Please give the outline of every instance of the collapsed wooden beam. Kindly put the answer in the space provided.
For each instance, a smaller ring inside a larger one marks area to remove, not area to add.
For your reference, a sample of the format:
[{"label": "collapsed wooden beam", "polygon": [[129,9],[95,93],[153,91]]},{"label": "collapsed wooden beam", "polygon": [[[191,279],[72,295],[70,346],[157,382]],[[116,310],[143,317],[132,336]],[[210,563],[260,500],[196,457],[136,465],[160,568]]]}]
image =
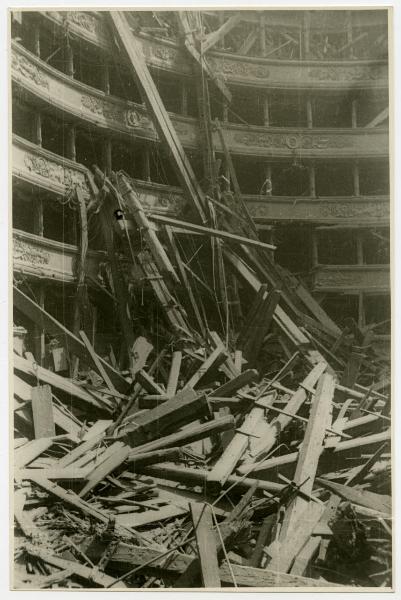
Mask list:
[{"label": "collapsed wooden beam", "polygon": [[206,222],[205,209],[206,204],[203,192],[196,180],[194,173],[169,116],[164,106],[157,88],[150,74],[143,55],[142,47],[132,34],[124,12],[118,11],[110,11],[109,15],[118,38],[126,53],[131,71],[141,90],[148,109],[151,115],[160,138],[170,151],[170,157],[183,188],[195,207],[202,222]]},{"label": "collapsed wooden beam", "polygon": [[[57,336],[62,342],[68,352],[77,356],[84,362],[91,366],[98,372],[97,365],[84,343],[64,326],[18,288],[14,285],[13,294],[14,306],[19,310],[27,317],[46,331],[50,335]],[[124,393],[128,389],[129,384],[121,374],[100,357],[96,357],[110,379],[114,387],[120,392]]]}]

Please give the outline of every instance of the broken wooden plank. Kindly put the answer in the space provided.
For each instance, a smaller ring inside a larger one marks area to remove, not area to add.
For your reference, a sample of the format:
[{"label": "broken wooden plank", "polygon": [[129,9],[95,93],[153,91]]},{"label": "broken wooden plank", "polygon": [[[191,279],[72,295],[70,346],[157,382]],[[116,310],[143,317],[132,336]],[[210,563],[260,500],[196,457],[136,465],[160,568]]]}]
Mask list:
[{"label": "broken wooden plank", "polygon": [[180,447],[187,445],[193,442],[207,438],[214,434],[234,429],[235,421],[233,416],[229,415],[215,419],[196,425],[189,427],[177,432],[154,440],[136,447],[130,452],[130,460],[134,460],[136,455],[140,453],[151,452],[162,449],[171,448],[175,446]]},{"label": "broken wooden plank", "polygon": [[13,357],[14,369],[29,375],[34,379],[49,384],[54,388],[56,388],[66,393],[71,397],[74,398],[74,397],[87,403],[100,411],[110,412],[109,403],[105,401],[101,402],[72,381],[68,379],[50,371],[15,354]]},{"label": "broken wooden plank", "polygon": [[87,477],[87,482],[83,488],[78,494],[80,498],[84,498],[90,491],[108,475],[111,473],[125,461],[129,454],[130,448],[120,442],[114,442],[101,457],[101,462]]},{"label": "broken wooden plank", "polygon": [[156,128],[161,139],[170,150],[172,161],[182,186],[194,205],[202,222],[206,222],[204,209],[206,204],[203,192],[197,182],[189,161],[185,154],[180,141],[169,116],[164,106],[157,88],[150,74],[144,58],[141,44],[136,40],[132,33],[124,13],[119,11],[110,11],[110,18],[119,39],[127,55],[132,74],[143,92],[145,101],[148,109],[153,118]]},{"label": "broken wooden plank", "polygon": [[39,385],[31,389],[31,400],[33,420],[34,430],[36,439],[43,438],[49,438],[56,435],[53,414],[52,394],[50,385],[39,386]]},{"label": "broken wooden plank", "polygon": [[136,415],[130,416],[128,423],[121,434],[127,439],[129,444],[135,447],[170,433],[172,429],[176,429],[201,417],[210,416],[210,411],[207,400],[205,395],[198,396],[194,390],[188,387],[180,392],[173,398],[154,408]]},{"label": "broken wooden plank", "polygon": [[176,394],[179,376],[180,374],[180,369],[182,358],[182,352],[180,351],[173,352],[170,370],[169,376],[167,384],[167,395],[172,397]]},{"label": "broken wooden plank", "polygon": [[113,392],[117,391],[114,386],[99,357],[96,353],[89,339],[84,331],[80,330],[79,334],[87,349],[98,372],[103,379],[108,389]]},{"label": "broken wooden plank", "polygon": [[198,225],[188,221],[182,221],[174,218],[151,213],[149,217],[151,220],[162,224],[171,226],[174,232],[180,233],[179,232],[191,234],[196,233],[202,234],[208,237],[218,237],[219,239],[238,244],[243,244],[247,246],[262,248],[269,250],[275,250],[276,246],[262,242],[257,239],[249,238],[225,231]]},{"label": "broken wooden plank", "polygon": [[390,496],[375,493],[367,490],[354,488],[348,485],[345,485],[329,481],[319,476],[316,481],[319,484],[352,503],[377,511],[391,517],[392,511],[392,502]]},{"label": "broken wooden plank", "polygon": [[[326,373],[321,375],[312,404],[309,420],[299,452],[297,465],[293,481],[296,486],[302,486],[302,491],[311,496],[317,469],[319,458],[322,451],[324,438],[330,414],[335,382],[333,378],[330,374]],[[291,537],[291,533],[294,528],[299,522],[308,504],[304,497],[297,495],[287,509],[285,515],[281,528],[280,539],[280,543],[285,544],[287,540]]]},{"label": "broken wooden plank", "polygon": [[206,504],[191,502],[189,506],[196,539],[202,577],[203,587],[210,588],[218,588],[221,586],[220,582],[219,567],[216,544],[213,534],[213,516],[211,507]]},{"label": "broken wooden plank", "polygon": [[248,369],[211,392],[209,396],[210,398],[217,397],[229,397],[233,395],[238,391],[244,387],[256,381],[258,377],[258,372],[254,369]]},{"label": "broken wooden plank", "polygon": [[218,488],[224,484],[247,448],[249,441],[249,435],[252,435],[257,426],[264,415],[264,408],[255,407],[250,411],[240,429],[235,435],[214,466],[207,479],[208,485],[213,489]]},{"label": "broken wooden plank", "polygon": [[216,368],[222,364],[226,360],[227,356],[227,352],[223,346],[218,346],[205,360],[202,364],[187,382],[184,389],[191,389],[195,388],[206,374],[210,368]]}]

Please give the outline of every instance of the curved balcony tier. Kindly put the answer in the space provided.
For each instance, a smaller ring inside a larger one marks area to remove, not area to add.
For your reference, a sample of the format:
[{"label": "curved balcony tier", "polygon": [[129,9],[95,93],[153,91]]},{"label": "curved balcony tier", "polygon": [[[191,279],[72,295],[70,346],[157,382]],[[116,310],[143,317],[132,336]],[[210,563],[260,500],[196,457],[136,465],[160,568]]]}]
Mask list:
[{"label": "curved balcony tier", "polygon": [[[17,44],[14,44],[12,50],[12,80],[36,101],[46,102],[46,106],[62,111],[91,126],[117,134],[152,141],[158,140],[156,129],[143,106],[113,97],[72,79],[48,65]],[[224,134],[228,148],[232,154],[276,158],[292,158],[295,152],[302,153],[303,158],[343,158],[388,157],[388,130],[380,128],[348,129],[279,129],[228,124],[224,124]],[[184,147],[198,150],[200,143],[199,129],[196,119],[172,115],[174,126]],[[214,143],[217,151],[222,150],[218,133],[214,131]]]},{"label": "curved balcony tier", "polygon": [[[322,89],[388,87],[388,67],[386,61],[378,60],[349,60],[331,61],[325,60],[301,61],[274,60],[265,58],[242,56],[229,53],[211,51],[207,56],[207,60],[212,70],[229,84],[278,89]],[[41,13],[50,23],[62,26],[67,25],[69,33],[112,53],[111,37],[103,20],[98,14],[75,11],[56,12],[46,11]],[[170,40],[157,39],[147,34],[135,34],[141,45],[143,53],[149,67],[186,76],[192,76],[192,64],[178,44]]]},{"label": "curved balcony tier", "polygon": [[[45,150],[21,138],[13,136],[13,152],[12,169],[13,177],[23,182],[46,190],[65,197],[77,187],[81,190],[85,198],[89,199],[90,191],[87,179],[87,170],[84,166]],[[164,214],[178,214],[183,206],[183,199],[179,189],[170,188],[157,184],[150,184],[146,182],[138,182],[138,191],[141,202],[145,209]]]},{"label": "curved balcony tier", "polygon": [[[344,223],[358,227],[366,225],[387,225],[390,217],[390,204],[387,196],[337,198],[333,197],[319,198],[297,197],[251,196],[243,195],[252,216],[258,222],[278,222],[285,221],[324,224],[340,224]],[[86,167],[47,151],[14,135],[13,142],[13,176],[18,180],[65,197],[77,185],[87,199],[90,193],[86,177]],[[185,202],[181,190],[177,188],[136,180],[136,187],[142,204],[146,210],[173,215],[180,214]]]},{"label": "curved balcony tier", "polygon": [[[16,274],[42,279],[72,283],[76,280],[76,268],[79,257],[79,251],[76,246],[52,240],[19,230],[13,230],[13,270]],[[100,261],[105,259],[102,253],[88,251],[86,265],[86,274],[93,279],[97,278]]]},{"label": "curved balcony tier", "polygon": [[355,294],[360,292],[369,293],[388,293],[390,290],[390,279],[389,264],[385,265],[319,265],[313,269],[312,282],[312,291],[317,292],[329,292],[348,294]]}]

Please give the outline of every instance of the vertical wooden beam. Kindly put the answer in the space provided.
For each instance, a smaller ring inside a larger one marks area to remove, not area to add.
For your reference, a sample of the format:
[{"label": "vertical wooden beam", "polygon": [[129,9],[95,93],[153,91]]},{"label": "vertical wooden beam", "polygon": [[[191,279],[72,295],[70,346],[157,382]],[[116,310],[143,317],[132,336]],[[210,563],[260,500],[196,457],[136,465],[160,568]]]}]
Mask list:
[{"label": "vertical wooden beam", "polygon": [[312,198],[316,198],[316,188],[315,169],[315,165],[312,163],[309,167],[309,193]]},{"label": "vertical wooden beam", "polygon": [[108,95],[110,94],[110,65],[107,59],[107,57],[104,57],[104,61],[102,75],[102,88],[104,93]]},{"label": "vertical wooden beam", "polygon": [[365,320],[364,299],[364,295],[363,291],[359,291],[358,296],[358,327],[362,330],[365,326]]},{"label": "vertical wooden beam", "polygon": [[358,101],[355,97],[352,101],[351,106],[351,122],[352,128],[357,128],[358,126]]},{"label": "vertical wooden beam", "polygon": [[356,235],[356,242],[357,260],[357,264],[359,265],[363,265],[364,263],[363,241],[363,237],[364,233],[365,232],[357,230]]},{"label": "vertical wooden beam", "polygon": [[40,148],[42,145],[42,116],[40,111],[36,111],[34,114],[34,119],[33,126],[34,130],[33,132],[34,140],[35,144],[39,146]]},{"label": "vertical wooden beam", "polygon": [[359,165],[358,160],[355,159],[353,163],[353,195],[359,198],[360,194],[360,186],[359,169]]},{"label": "vertical wooden beam", "polygon": [[35,439],[44,438],[49,438],[55,436],[55,425],[53,415],[52,394],[50,385],[32,387],[31,394],[32,411],[35,437]]},{"label": "vertical wooden beam", "polygon": [[40,26],[38,22],[34,22],[33,41],[33,46],[34,50],[33,51],[36,56],[40,57]]},{"label": "vertical wooden beam", "polygon": [[196,540],[200,563],[203,586],[206,588],[217,588],[221,587],[216,543],[215,540],[215,535],[213,531],[213,520],[211,507],[205,504],[197,503],[190,503],[190,509]]},{"label": "vertical wooden beam", "polygon": [[263,118],[265,128],[270,126],[270,101],[269,103],[270,98],[268,93],[264,91],[260,93],[262,94],[263,109]]},{"label": "vertical wooden beam", "polygon": [[67,125],[67,157],[71,160],[76,161],[76,129],[75,125],[71,124],[72,125]]},{"label": "vertical wooden beam", "polygon": [[74,76],[74,61],[73,50],[69,42],[68,42],[65,47],[66,56],[67,58],[67,62],[66,75],[71,78],[75,77]]},{"label": "vertical wooden beam", "polygon": [[[34,344],[35,360],[39,365],[43,366],[45,357],[45,332],[43,327],[39,323],[35,322],[34,327]],[[39,282],[37,288],[36,296],[38,304],[42,309],[44,308],[45,298],[45,285],[43,282]]]},{"label": "vertical wooden beam", "polygon": [[310,97],[309,96],[306,100],[306,105],[307,123],[307,127],[310,128],[308,129],[313,128],[313,118],[312,101]]}]

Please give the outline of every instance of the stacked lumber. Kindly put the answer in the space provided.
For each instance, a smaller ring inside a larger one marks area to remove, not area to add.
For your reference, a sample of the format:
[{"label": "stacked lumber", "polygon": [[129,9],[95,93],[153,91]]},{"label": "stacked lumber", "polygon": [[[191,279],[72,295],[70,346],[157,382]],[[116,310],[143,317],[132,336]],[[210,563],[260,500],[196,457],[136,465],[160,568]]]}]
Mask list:
[{"label": "stacked lumber", "polygon": [[[374,328],[362,329],[351,320],[339,326],[323,310],[302,283],[272,260],[274,247],[259,240],[256,229],[244,207],[221,129],[217,125],[234,191],[215,189],[215,197],[208,197],[198,183],[122,12],[113,12],[111,24],[142,91],[163,143],[168,147],[188,202],[185,212],[173,219],[144,208],[134,183],[123,171],[106,175],[95,166],[88,180],[93,195],[86,209],[99,223],[105,242],[105,266],[96,283],[112,301],[121,326],[114,343],[106,355],[78,312],[74,332],[50,314],[17,282],[14,288],[16,326],[29,323],[63,348],[63,372],[17,343],[14,354],[14,588],[261,588],[392,587],[392,562],[389,359],[375,339]],[[196,61],[195,40],[188,36],[186,46]],[[85,256],[83,252],[79,272],[85,273]]]}]

